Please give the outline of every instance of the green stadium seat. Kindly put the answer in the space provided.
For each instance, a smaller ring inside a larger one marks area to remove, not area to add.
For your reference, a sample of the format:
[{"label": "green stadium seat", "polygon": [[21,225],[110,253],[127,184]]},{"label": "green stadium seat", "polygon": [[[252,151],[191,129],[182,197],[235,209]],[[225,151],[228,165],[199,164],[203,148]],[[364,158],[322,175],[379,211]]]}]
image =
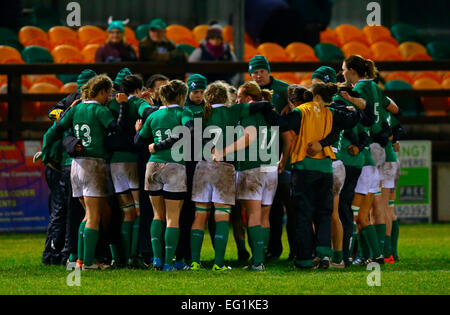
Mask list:
[{"label": "green stadium seat", "polygon": [[149,29],[149,25],[148,24],[145,24],[138,26],[135,31],[136,39],[140,41],[141,40],[148,36]]},{"label": "green stadium seat", "polygon": [[187,53],[187,54],[189,57],[196,48],[195,47],[188,44],[185,44],[181,43],[183,44],[178,44],[176,47],[180,50]]},{"label": "green stadium seat", "polygon": [[27,63],[53,63],[53,58],[51,54],[48,50],[43,47],[37,46],[30,46],[25,48],[22,52],[22,56],[23,60]]},{"label": "green stadium seat", "polygon": [[392,26],[391,31],[392,36],[397,40],[399,44],[410,41],[415,42],[422,43],[422,40],[418,33],[418,29],[413,26],[408,24],[403,23],[399,23]]},{"label": "green stadium seat", "polygon": [[12,47],[20,51],[24,48],[23,47],[20,43],[18,39],[17,33],[8,28],[0,27],[0,45],[3,45]]},{"label": "green stadium seat", "polygon": [[426,47],[429,54],[433,59],[434,60],[450,60],[450,43],[442,41],[434,41],[429,43]]},{"label": "green stadium seat", "polygon": [[344,56],[343,53],[340,48],[332,44],[328,43],[319,43],[314,48],[316,56],[323,62],[342,61],[344,60]]},{"label": "green stadium seat", "polygon": [[[402,116],[417,116],[421,113],[420,106],[415,98],[411,97],[403,98],[404,97],[395,99],[396,104],[400,107]],[[394,90],[413,90],[412,86],[405,81],[397,80],[391,80],[384,85],[385,91]]]},{"label": "green stadium seat", "polygon": [[76,82],[77,80],[78,75],[76,74],[59,74],[55,76],[59,79],[59,80],[65,84],[72,82]]}]

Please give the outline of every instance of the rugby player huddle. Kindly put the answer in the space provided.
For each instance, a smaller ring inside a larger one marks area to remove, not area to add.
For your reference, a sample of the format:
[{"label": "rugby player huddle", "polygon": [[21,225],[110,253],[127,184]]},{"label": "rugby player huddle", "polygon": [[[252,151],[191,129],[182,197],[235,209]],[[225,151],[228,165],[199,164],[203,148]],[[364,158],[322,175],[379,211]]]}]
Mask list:
[{"label": "rugby player huddle", "polygon": [[[249,61],[249,72],[253,81],[247,81],[237,89],[221,81],[207,83],[205,77],[199,74],[190,75],[186,83],[159,75],[151,76],[145,87],[141,78],[124,69],[119,72],[114,82],[106,75],[97,75],[91,70],[84,70],[78,78],[79,91],[70,95],[52,110],[49,115],[55,122],[45,135],[41,157],[45,165],[54,168],[54,148],[59,141],[64,147],[62,167],[72,192],[67,198],[82,205],[84,218],[74,223],[68,263],[84,270],[143,266],[165,271],[202,269],[201,254],[205,228],[208,223],[215,252],[213,271],[218,272],[231,270],[224,261],[231,224],[241,260],[251,261],[245,268],[263,272],[267,260],[277,259],[281,254],[281,232],[284,212],[287,216],[287,226],[291,260],[297,269],[320,268],[344,268],[353,264],[364,265],[372,261],[382,264],[397,261],[398,224],[394,211],[395,186],[400,172],[396,154],[402,129],[395,117],[399,110],[395,103],[386,97],[375,81],[377,72],[373,62],[354,54],[345,60],[339,75],[330,67],[321,67],[314,72],[311,86],[290,85],[271,77],[269,61],[258,54]],[[150,229],[152,260],[142,263],[139,251],[140,229]],[[153,215],[150,226],[141,224],[140,189],[150,199]],[[119,229],[111,228],[111,204],[119,205],[121,210]],[[149,156],[146,168],[138,166],[139,156]],[[245,246],[245,231],[251,250],[251,260]],[[144,185],[139,185],[139,177],[145,178]],[[108,248],[109,253],[99,250],[101,246]]]}]

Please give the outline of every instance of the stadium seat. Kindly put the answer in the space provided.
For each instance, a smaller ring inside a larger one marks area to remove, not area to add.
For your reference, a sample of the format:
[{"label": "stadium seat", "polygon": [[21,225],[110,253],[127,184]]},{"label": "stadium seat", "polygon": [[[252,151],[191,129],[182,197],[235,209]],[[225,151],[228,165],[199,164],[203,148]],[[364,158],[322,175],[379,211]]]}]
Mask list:
[{"label": "stadium seat", "polygon": [[388,75],[385,79],[386,82],[392,81],[393,80],[402,81],[407,83],[412,86],[413,85],[415,80],[413,76],[406,72],[402,72],[398,71],[400,72],[394,72]]},{"label": "stadium seat", "polygon": [[366,37],[370,45],[371,44],[372,45],[378,42],[388,42],[395,46],[398,46],[398,43],[392,36],[389,29],[383,26],[367,26],[362,29],[363,33]]},{"label": "stadium seat", "polygon": [[286,62],[290,61],[290,59],[283,48],[283,47],[275,43],[273,43],[267,42],[269,43],[264,43],[258,46],[257,49],[258,53],[265,56],[268,60],[268,61],[279,62]]},{"label": "stadium seat", "polygon": [[292,61],[318,61],[320,60],[316,57],[314,49],[310,46],[306,44],[299,42],[295,42],[290,44],[285,48],[285,51]]},{"label": "stadium seat", "polygon": [[78,37],[83,46],[90,44],[101,44],[103,45],[107,38],[107,33],[103,30],[98,27],[94,26],[88,26],[83,26],[78,29]]},{"label": "stadium seat", "polygon": [[0,63],[5,63],[5,61],[10,60],[22,60],[22,57],[19,51],[14,48],[13,47],[0,45]]},{"label": "stadium seat", "polygon": [[405,59],[403,60],[408,60],[408,58],[416,54],[427,54],[427,52],[426,48],[422,45],[418,43],[414,42],[403,42],[398,48],[400,55]]},{"label": "stadium seat", "polygon": [[427,54],[423,54],[419,53],[418,54],[414,54],[408,57],[407,61],[431,61],[433,60],[432,57]]},{"label": "stadium seat", "polygon": [[18,37],[21,44],[26,47],[26,46],[30,46],[29,42],[31,41],[35,42],[35,40],[39,39],[43,40],[48,41],[48,36],[46,32],[39,28],[34,26],[25,26],[20,29],[20,30],[18,34]]},{"label": "stadium seat", "polygon": [[76,82],[77,80],[78,75],[76,74],[58,74],[56,77],[65,84],[68,83],[72,82]]},{"label": "stadium seat", "polygon": [[180,43],[179,41],[182,39],[191,38],[195,40],[191,30],[184,26],[176,24],[173,24],[168,26],[166,30],[166,34],[167,38],[175,42],[176,43]]},{"label": "stadium seat", "polygon": [[56,64],[57,63],[80,63],[84,62],[84,58],[81,52],[76,48],[72,46],[68,45],[59,45],[53,49],[51,53]]},{"label": "stadium seat", "polygon": [[42,47],[38,46],[30,46],[26,48],[22,51],[22,55],[23,59],[26,63],[53,63],[53,58],[50,52],[46,49]]},{"label": "stadium seat", "polygon": [[258,54],[257,50],[251,45],[247,43],[244,43],[244,60],[247,62],[249,62],[254,56]]},{"label": "stadium seat", "polygon": [[85,62],[90,63],[95,63],[95,59],[96,53],[98,49],[101,46],[98,44],[88,44],[90,45],[86,45],[81,52],[84,58]]},{"label": "stadium seat", "polygon": [[411,41],[420,43],[422,41],[419,35],[417,30],[414,26],[407,24],[403,23],[399,23],[391,27],[391,33],[392,35],[397,41],[400,44]]},{"label": "stadium seat", "polygon": [[176,47],[180,50],[184,52],[185,52],[189,57],[196,48],[195,47],[188,44],[178,44]]},{"label": "stadium seat", "polygon": [[[442,89],[449,90],[450,90],[450,78],[448,78],[444,80],[441,85]],[[446,108],[447,111],[450,111],[450,97],[447,97],[447,101]]]},{"label": "stadium seat", "polygon": [[135,33],[136,39],[140,41],[144,39],[147,35],[148,36],[149,29],[149,25],[147,24],[141,24],[143,25],[139,25],[135,30]]},{"label": "stadium seat", "polygon": [[438,83],[441,84],[442,82],[442,78],[438,73],[431,71],[424,71],[419,73],[414,76],[414,80],[418,80],[424,78],[428,78],[434,80]]},{"label": "stadium seat", "polygon": [[375,61],[388,61],[393,60],[398,61],[402,61],[403,59],[399,54],[396,46],[389,42],[381,41],[379,41],[373,44],[372,44],[370,48],[373,55],[375,59]]},{"label": "stadium seat", "polygon": [[194,37],[197,41],[200,41],[206,37],[208,29],[209,29],[209,25],[203,24],[201,25],[197,25],[192,31],[192,33]]},{"label": "stadium seat", "polygon": [[433,59],[434,60],[439,60],[437,61],[444,60],[450,60],[450,43],[442,41],[435,41],[428,43],[426,47],[429,54]]},{"label": "stadium seat", "polygon": [[[232,43],[233,41],[233,28],[230,24],[222,29],[222,35],[225,42]],[[246,31],[244,34],[244,42],[254,47],[255,47],[255,44]]]},{"label": "stadium seat", "polygon": [[60,93],[70,94],[76,92],[78,88],[78,87],[76,82],[71,82],[64,84],[60,89]]},{"label": "stadium seat", "polygon": [[[59,93],[60,89],[56,86],[50,83],[44,82],[37,82],[39,83],[34,83],[31,87],[28,92],[31,94],[48,94]],[[31,107],[31,113],[27,113],[24,109],[24,113],[30,114],[34,116],[39,116],[42,118],[47,113],[50,106],[54,104],[54,102],[31,102],[32,109]],[[28,103],[29,102],[25,102],[24,105]]]},{"label": "stadium seat", "polygon": [[23,47],[18,38],[16,32],[15,32],[8,28],[0,27],[0,45],[3,45],[12,47],[20,51],[24,48]]},{"label": "stadium seat", "polygon": [[315,51],[316,56],[320,59],[320,61],[324,62],[343,61],[344,57],[343,53],[339,47],[332,44],[326,43],[321,43],[316,45],[314,49]]},{"label": "stadium seat", "polygon": [[134,32],[130,27],[126,26],[125,25],[124,31],[125,29],[125,38],[127,43],[133,46],[140,44],[136,37]]},{"label": "stadium seat", "polygon": [[288,73],[272,73],[273,77],[277,79],[285,82],[291,85],[292,84],[299,84],[301,81],[295,74],[287,72]]},{"label": "stadium seat", "polygon": [[57,78],[53,75],[45,75],[34,81],[32,86],[38,83],[43,83],[41,82],[52,84],[58,88],[58,89],[62,88],[64,84]]},{"label": "stadium seat", "polygon": [[[427,116],[446,116],[447,98],[443,97],[422,97],[421,100],[422,104]],[[442,89],[441,84],[435,80],[430,78],[421,78],[415,81],[413,87],[416,90],[438,90]]]},{"label": "stadium seat", "polygon": [[323,43],[329,43],[339,47],[341,46],[338,36],[336,34],[331,28],[327,27],[325,30],[320,33],[320,42]]},{"label": "stadium seat", "polygon": [[62,26],[54,26],[48,31],[48,35],[51,43],[55,46],[62,45],[60,44],[65,44],[72,45],[81,50],[82,46],[78,39],[77,34],[76,32],[68,27]]},{"label": "stadium seat", "polygon": [[358,41],[354,41],[350,42],[346,43],[348,44],[343,45],[342,50],[343,53],[346,58],[352,55],[359,55],[367,59],[373,59],[372,52],[371,52],[369,47],[363,43]]},{"label": "stadium seat", "polygon": [[53,45],[49,40],[41,38],[38,38],[34,39],[28,40],[24,46],[24,47],[35,46],[39,46],[44,48],[50,51],[55,47]]},{"label": "stadium seat", "polygon": [[358,41],[366,45],[368,45],[367,39],[365,37],[363,33],[360,29],[355,26],[347,24],[344,24],[337,27],[336,26],[335,32],[338,37],[341,44],[342,45],[344,45],[350,42],[353,42]]},{"label": "stadium seat", "polygon": [[[400,107],[402,116],[415,116],[419,115],[420,111],[418,104],[415,98],[411,97],[407,98],[402,97],[395,100],[396,104]],[[396,80],[391,80],[384,85],[385,90],[389,91],[392,90],[411,90],[413,89],[411,85],[404,81]]]}]

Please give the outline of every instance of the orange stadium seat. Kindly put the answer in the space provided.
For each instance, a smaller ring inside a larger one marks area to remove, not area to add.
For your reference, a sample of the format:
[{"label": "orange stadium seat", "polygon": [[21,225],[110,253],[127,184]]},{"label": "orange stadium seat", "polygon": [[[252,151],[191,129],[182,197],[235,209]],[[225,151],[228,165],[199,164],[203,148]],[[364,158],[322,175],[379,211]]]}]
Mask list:
[{"label": "orange stadium seat", "polygon": [[57,63],[72,63],[83,62],[84,58],[81,52],[76,48],[72,46],[68,45],[59,45],[52,50],[51,53],[56,64]]},{"label": "orange stadium seat", "polygon": [[337,27],[336,26],[335,32],[338,37],[341,44],[342,45],[344,45],[350,42],[358,41],[363,43],[364,44],[368,45],[368,42],[363,33],[360,29],[355,26],[347,24],[344,24]]},{"label": "orange stadium seat", "polygon": [[90,25],[86,26],[83,26],[78,29],[78,37],[82,45],[86,45],[96,43],[101,44],[103,45],[107,38],[107,33],[103,30],[98,27],[94,26],[88,26]]},{"label": "orange stadium seat", "polygon": [[363,43],[358,41],[354,41],[346,44],[342,47],[342,51],[344,55],[346,58],[352,55],[359,55],[367,59],[373,59],[372,53],[369,47]]},{"label": "orange stadium seat", "polygon": [[0,63],[5,63],[5,61],[12,60],[22,60],[22,57],[19,51],[13,47],[0,45]]},{"label": "orange stadium seat", "polygon": [[244,60],[247,62],[249,62],[251,58],[258,54],[257,50],[251,45],[247,43],[244,43]]},{"label": "orange stadium seat", "polygon": [[442,78],[438,73],[431,71],[422,71],[424,72],[417,73],[414,77],[415,80],[418,80],[424,78],[428,78],[434,80],[440,84],[443,82]]},{"label": "orange stadium seat", "polygon": [[[422,97],[421,99],[423,107],[426,112],[426,116],[446,116],[446,111],[448,99],[443,97]],[[438,90],[442,89],[441,84],[435,80],[430,78],[425,77],[416,80],[413,85],[414,90]]]},{"label": "orange stadium seat", "polygon": [[299,42],[295,42],[290,44],[285,48],[285,51],[290,58],[294,61],[318,61],[320,60],[316,57],[314,49],[310,46],[304,43]]},{"label": "orange stadium seat", "polygon": [[50,75],[45,75],[33,82],[33,85],[39,83],[43,83],[41,82],[52,84],[58,88],[59,89],[63,87],[64,83],[54,76]]},{"label": "orange stadium seat", "polygon": [[[441,85],[442,89],[449,90],[450,90],[450,78],[448,78],[444,80]],[[450,111],[450,97],[447,98],[446,110],[449,111]]]},{"label": "orange stadium seat", "polygon": [[396,46],[389,42],[381,41],[380,41],[371,45],[370,49],[376,61],[386,61],[391,60],[402,61],[403,59],[399,54]]},{"label": "orange stadium seat", "polygon": [[74,46],[78,48],[78,49],[82,49],[82,45],[78,39],[77,33],[73,30],[68,27],[62,26],[54,26],[48,31],[48,35],[51,43],[55,46],[61,45],[62,44],[66,44]]},{"label": "orange stadium seat", "polygon": [[167,27],[166,32],[166,37],[170,39],[176,43],[179,39],[184,38],[194,38],[194,37],[191,30],[186,27],[182,25],[172,24]]},{"label": "orange stadium seat", "polygon": [[414,55],[417,54],[427,54],[427,52],[426,48],[422,45],[418,43],[414,42],[403,42],[398,48],[400,55],[402,56],[404,60],[408,60],[409,57]]},{"label": "orange stadium seat", "polygon": [[[233,28],[230,24],[222,29],[222,34],[224,41],[229,43],[233,42]],[[244,42],[255,47],[255,45],[253,41],[247,33],[246,31],[244,34]]]},{"label": "orange stadium seat", "polygon": [[98,44],[88,44],[90,45],[86,45],[81,52],[83,56],[85,61],[88,63],[95,63],[95,59],[96,53],[98,49],[101,46]]},{"label": "orange stadium seat", "polygon": [[133,46],[139,44],[139,41],[137,40],[134,32],[130,27],[126,26],[125,27],[125,38],[127,43]]},{"label": "orange stadium seat", "polygon": [[398,71],[400,72],[394,72],[388,75],[385,79],[386,82],[394,80],[398,80],[406,82],[412,86],[413,85],[415,80],[413,76],[406,72],[402,72]]},{"label": "orange stadium seat", "polygon": [[265,56],[268,60],[268,61],[279,62],[286,62],[290,61],[290,59],[283,48],[279,45],[275,43],[264,43],[260,45],[257,48],[258,53]]},{"label": "orange stadium seat", "polygon": [[209,25],[203,24],[201,25],[197,25],[192,31],[192,33],[194,37],[197,41],[200,41],[206,37],[208,29],[209,29]]},{"label": "orange stadium seat", "polygon": [[25,26],[20,29],[20,30],[18,34],[19,42],[24,46],[29,46],[28,42],[31,40],[41,39],[43,40],[47,40],[48,42],[48,36],[46,32],[39,28],[34,26]]},{"label": "orange stadium seat", "polygon": [[300,80],[295,74],[287,72],[288,73],[272,73],[273,77],[274,77],[279,80],[283,81],[289,84],[299,84],[300,82]]},{"label": "orange stadium seat", "polygon": [[325,30],[320,33],[320,42],[323,43],[329,43],[339,47],[341,46],[341,44],[338,37],[334,31],[330,28],[328,26]]},{"label": "orange stadium seat", "polygon": [[367,39],[370,45],[371,44],[372,45],[378,42],[388,42],[392,44],[397,47],[398,47],[398,43],[392,36],[389,29],[383,26],[366,26],[362,30]]},{"label": "orange stadium seat", "polygon": [[[31,87],[28,92],[31,94],[46,94],[59,93],[60,89],[56,86],[50,83],[44,82],[37,82],[39,83],[34,83]],[[47,113],[50,107],[55,102],[33,102],[30,109],[31,113],[24,111],[27,115],[38,116],[42,118],[47,115]]]},{"label": "orange stadium seat", "polygon": [[414,54],[408,57],[407,61],[431,61],[433,60],[432,57],[427,54],[419,53],[418,54]]},{"label": "orange stadium seat", "polygon": [[76,82],[71,82],[64,84],[60,89],[60,93],[70,94],[76,92],[78,88],[78,87]]}]

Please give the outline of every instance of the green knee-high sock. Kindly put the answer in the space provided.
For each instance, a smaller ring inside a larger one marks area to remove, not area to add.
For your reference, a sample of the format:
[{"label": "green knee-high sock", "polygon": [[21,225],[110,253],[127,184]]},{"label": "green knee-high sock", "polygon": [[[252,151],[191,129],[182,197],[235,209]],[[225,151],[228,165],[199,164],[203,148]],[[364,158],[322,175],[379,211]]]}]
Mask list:
[{"label": "green knee-high sock", "polygon": [[392,254],[391,240],[391,236],[386,235],[385,238],[384,249],[383,254],[385,258],[389,258]]},{"label": "green knee-high sock", "polygon": [[374,226],[376,231],[379,244],[379,248],[381,253],[383,254],[384,250],[386,233],[386,224],[378,224]]},{"label": "green knee-high sock", "polygon": [[224,266],[224,257],[225,255],[229,232],[229,222],[227,221],[218,221],[220,222],[216,222],[216,231],[214,239],[215,247],[215,264],[219,266],[220,267]]},{"label": "green knee-high sock", "polygon": [[153,249],[154,258],[158,258],[161,259],[162,257],[162,236],[164,228],[165,222],[161,220],[153,220],[151,226],[151,232],[150,230],[151,235],[152,251]]},{"label": "green knee-high sock", "polygon": [[180,230],[179,228],[172,227],[168,227],[167,229],[166,227],[165,238],[165,264],[167,264],[171,266],[173,265],[173,260],[178,243],[179,238]]},{"label": "green knee-high sock", "polygon": [[333,263],[334,263],[338,264],[342,262],[343,258],[343,251],[339,251],[333,250],[333,255],[332,259]]},{"label": "green knee-high sock", "polygon": [[204,231],[199,229],[192,229],[191,232],[191,240],[190,238],[191,250],[192,262],[200,263],[201,250],[204,237]]},{"label": "green knee-high sock", "polygon": [[368,225],[370,226],[365,227],[361,232],[370,247],[373,258],[377,258],[381,256],[381,252],[379,247],[379,243],[377,238],[377,234],[374,226],[372,225]]},{"label": "green knee-high sock", "polygon": [[122,223],[121,230],[121,239],[122,245],[124,252],[125,263],[128,263],[128,261],[130,257],[130,252],[131,238],[133,223],[132,221],[125,221]]},{"label": "green knee-high sock", "polygon": [[87,221],[82,221],[79,227],[78,236],[78,259],[83,261],[84,255],[84,232],[85,226]]},{"label": "green knee-high sock", "polygon": [[398,220],[394,220],[393,222],[392,220],[392,231],[391,236],[392,252],[394,259],[398,259],[398,252],[397,250],[399,234],[399,225]]},{"label": "green knee-high sock", "polygon": [[254,265],[258,265],[264,262],[264,239],[263,232],[260,224],[256,226],[252,226],[248,228],[249,238],[250,241],[251,239],[252,257],[253,263]]},{"label": "green knee-high sock", "polygon": [[263,248],[263,253],[265,254],[267,252],[268,244],[269,246],[270,236],[270,227],[268,228],[262,228],[263,239],[264,243]]},{"label": "green knee-high sock", "polygon": [[362,233],[359,233],[358,236],[358,243],[360,248],[359,250],[360,256],[361,256],[366,259],[370,258],[371,255],[370,250],[368,243],[368,242],[364,236],[363,237]]},{"label": "green knee-high sock", "polygon": [[348,258],[352,257],[354,251],[355,245],[357,241],[357,227],[355,221],[353,224],[353,232],[351,240],[349,246],[349,257],[343,257],[346,259],[350,259]]},{"label": "green knee-high sock", "polygon": [[139,243],[139,239],[140,221],[140,216],[138,215],[135,220],[132,227],[131,244],[131,249],[130,253],[131,257],[137,257],[139,253],[138,247]]},{"label": "green knee-high sock", "polygon": [[115,262],[115,263],[120,262],[121,262],[120,255],[120,253],[118,249],[116,244],[110,244],[110,246],[109,246],[112,258]]},{"label": "green knee-high sock", "polygon": [[99,233],[99,231],[85,227],[84,232],[84,259],[83,261],[84,265],[89,266],[93,264],[94,262],[95,251],[98,239]]}]

